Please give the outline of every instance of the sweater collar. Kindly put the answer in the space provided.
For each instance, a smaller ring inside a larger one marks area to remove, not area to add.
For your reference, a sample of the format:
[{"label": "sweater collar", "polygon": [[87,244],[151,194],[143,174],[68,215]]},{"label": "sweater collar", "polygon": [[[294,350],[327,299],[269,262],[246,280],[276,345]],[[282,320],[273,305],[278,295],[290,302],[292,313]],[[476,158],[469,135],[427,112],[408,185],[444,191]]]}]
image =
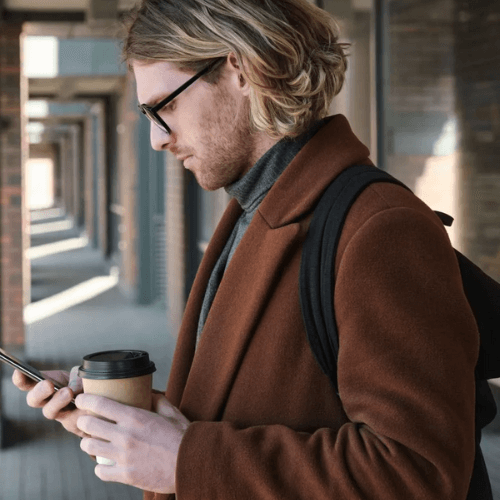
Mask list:
[{"label": "sweater collar", "polygon": [[318,131],[318,130],[330,120],[330,116],[313,123],[309,130],[294,139],[284,138],[267,151],[242,178],[225,188],[226,192],[231,196],[235,198],[241,207],[247,212],[252,212],[259,204],[283,172],[299,152]]},{"label": "sweater collar", "polygon": [[258,211],[267,222],[271,228],[277,228],[302,218],[313,209],[318,199],[331,182],[344,170],[350,166],[358,164],[375,166],[369,158],[370,150],[360,142],[353,132],[346,117],[341,113],[324,119],[324,124],[300,150],[275,182],[259,206]]}]

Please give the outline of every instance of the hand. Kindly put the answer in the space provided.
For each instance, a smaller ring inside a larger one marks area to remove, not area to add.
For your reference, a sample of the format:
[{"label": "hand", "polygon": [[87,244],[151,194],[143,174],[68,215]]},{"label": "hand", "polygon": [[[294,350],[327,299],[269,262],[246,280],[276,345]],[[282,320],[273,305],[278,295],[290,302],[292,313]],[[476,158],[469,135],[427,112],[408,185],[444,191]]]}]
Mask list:
[{"label": "hand", "polygon": [[78,428],[93,437],[82,439],[80,446],[82,450],[91,455],[107,458],[116,462],[113,466],[100,464],[96,466],[95,473],[101,480],[117,482],[130,485],[147,491],[161,493],[175,493],[175,475],[178,452],[182,438],[190,424],[188,419],[161,394],[153,394],[153,412],[128,406],[100,396],[83,394],[75,398],[78,409],[90,411],[113,422],[109,422],[93,416],[80,416],[77,421]]},{"label": "hand", "polygon": [[23,391],[29,391],[27,395],[27,404],[34,408],[43,408],[42,413],[47,419],[59,421],[66,430],[80,437],[88,436],[76,426],[76,421],[78,417],[87,413],[87,412],[77,409],[71,404],[71,400],[78,394],[83,392],[82,380],[77,374],[79,366],[76,366],[72,368],[70,373],[63,371],[41,371],[43,375],[64,386],[69,386],[62,389],[55,391],[53,383],[49,380],[42,381],[37,383],[16,369],[13,374],[12,379],[14,385]]}]

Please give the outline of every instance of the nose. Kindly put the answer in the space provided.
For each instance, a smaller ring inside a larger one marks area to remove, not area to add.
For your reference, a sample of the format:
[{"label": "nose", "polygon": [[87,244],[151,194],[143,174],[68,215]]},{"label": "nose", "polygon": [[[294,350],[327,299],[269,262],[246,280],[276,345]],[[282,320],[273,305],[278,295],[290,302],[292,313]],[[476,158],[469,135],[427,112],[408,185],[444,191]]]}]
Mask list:
[{"label": "nose", "polygon": [[159,151],[163,151],[168,145],[172,143],[172,136],[168,134],[163,130],[158,127],[155,123],[151,122],[150,127],[150,138],[152,149]]}]

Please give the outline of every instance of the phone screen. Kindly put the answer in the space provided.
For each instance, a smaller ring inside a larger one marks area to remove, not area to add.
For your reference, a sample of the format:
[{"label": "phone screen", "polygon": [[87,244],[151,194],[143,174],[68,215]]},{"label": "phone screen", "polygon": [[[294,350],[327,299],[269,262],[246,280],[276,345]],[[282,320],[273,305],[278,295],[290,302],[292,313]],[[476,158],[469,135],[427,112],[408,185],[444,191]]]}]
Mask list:
[{"label": "phone screen", "polygon": [[[46,379],[40,371],[25,362],[20,360],[11,354],[0,348],[0,360],[6,363],[19,370],[32,379],[38,382]],[[55,390],[60,389],[64,386],[52,380],[50,380],[54,384]]]}]

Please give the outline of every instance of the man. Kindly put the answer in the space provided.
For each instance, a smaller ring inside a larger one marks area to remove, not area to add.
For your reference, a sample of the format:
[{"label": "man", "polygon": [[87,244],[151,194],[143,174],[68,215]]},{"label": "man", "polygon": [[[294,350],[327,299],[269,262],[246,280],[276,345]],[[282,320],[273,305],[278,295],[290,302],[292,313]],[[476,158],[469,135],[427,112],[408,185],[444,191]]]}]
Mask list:
[{"label": "man", "polygon": [[[115,460],[116,466],[96,465],[96,475],[106,481],[117,481],[145,489],[145,499],[162,500],[174,492],[178,499],[419,499],[466,499],[474,458],[474,369],[478,354],[478,330],[462,288],[459,267],[444,226],[431,209],[404,187],[382,183],[369,186],[353,204],[344,226],[335,263],[336,284],[334,306],[339,333],[338,396],[315,361],[306,337],[299,301],[298,276],[302,247],[316,202],[335,176],[354,164],[372,165],[367,148],[355,137],[343,115],[327,116],[328,105],[341,89],[347,64],[331,18],[304,0],[185,0],[146,0],[134,14],[123,52],[135,75],[140,108],[151,120],[152,148],[176,153],[204,189],[225,188],[233,197],[207,249],[188,300],[165,396],[155,390],[153,412],[130,408],[101,397],[78,394],[75,411],[63,410],[80,387],[54,394],[50,381],[33,385],[15,371],[14,384],[28,392],[27,402],[81,437],[83,451]],[[47,372],[65,384],[70,374]],[[117,423],[109,423],[87,414],[89,410]]]}]

